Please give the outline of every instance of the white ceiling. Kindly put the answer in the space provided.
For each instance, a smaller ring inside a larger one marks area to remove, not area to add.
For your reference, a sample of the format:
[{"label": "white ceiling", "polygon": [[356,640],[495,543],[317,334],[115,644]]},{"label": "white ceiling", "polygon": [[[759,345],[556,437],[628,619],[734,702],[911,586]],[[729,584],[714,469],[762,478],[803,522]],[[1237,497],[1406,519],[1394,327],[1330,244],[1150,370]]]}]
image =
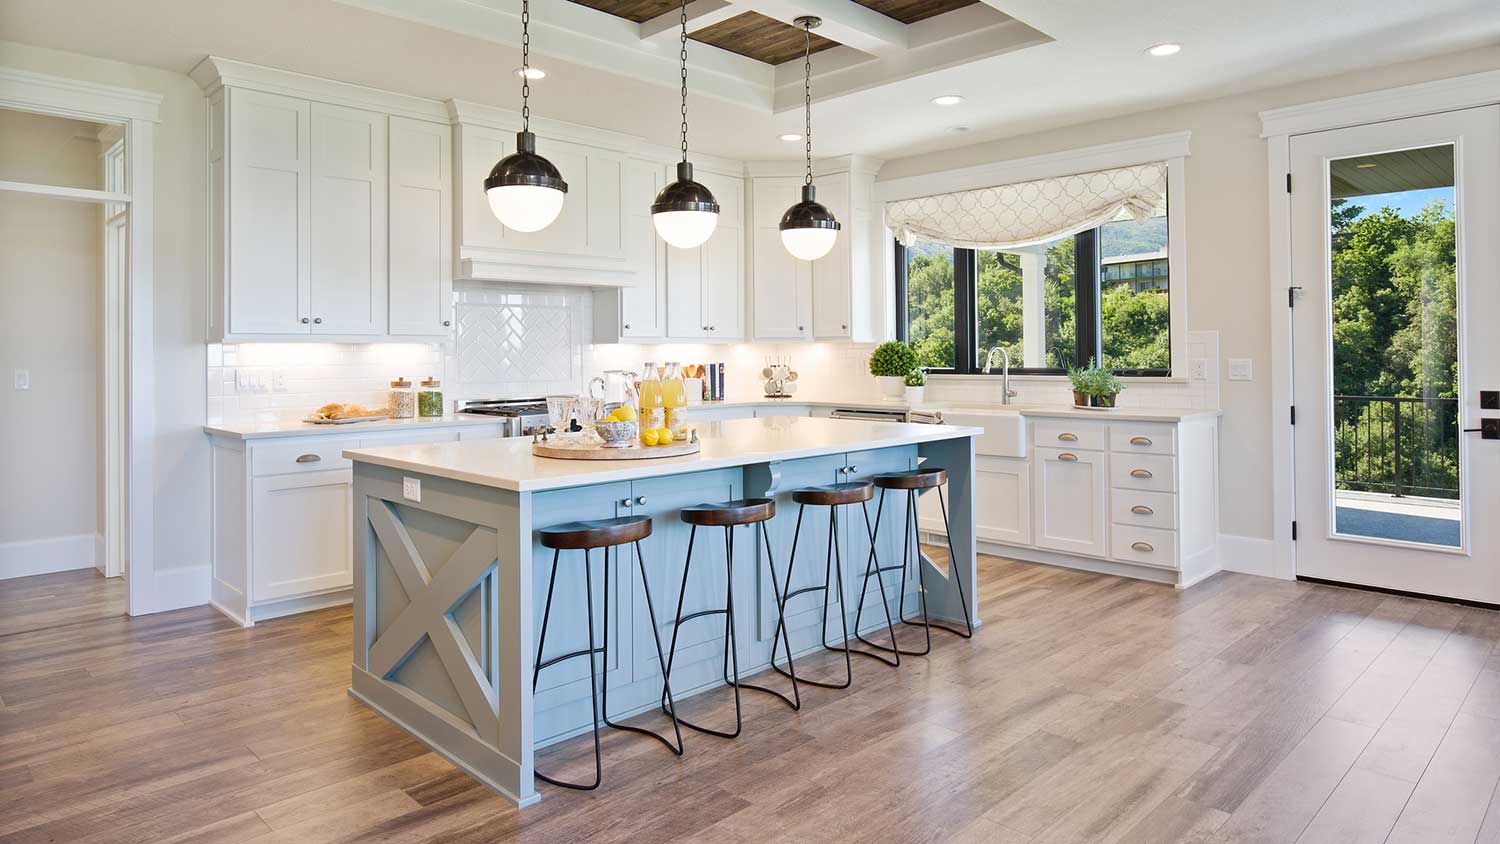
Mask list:
[{"label": "white ceiling", "polygon": [[[1500,43],[1500,3],[1490,0],[986,0],[989,28],[947,35],[941,50],[896,48],[815,56],[815,145],[819,156],[855,153],[891,158],[1444,53]],[[455,98],[513,108],[518,106],[516,0],[0,0],[0,38],[183,72],[210,54],[438,99]],[[642,39],[641,26],[559,0],[534,1],[533,60],[550,74],[533,88],[533,111],[549,117],[612,129],[673,146],[677,125],[675,49],[659,35]],[[689,67],[702,86],[689,104],[694,149],[742,159],[796,158],[802,145],[777,141],[777,135],[801,128],[799,61],[777,69],[694,42]],[[850,0],[729,0],[788,14],[802,8],[836,15]],[[1182,42],[1183,52],[1166,59],[1149,58],[1143,49],[1162,41]],[[958,107],[934,107],[929,99],[952,92],[967,97]]]}]

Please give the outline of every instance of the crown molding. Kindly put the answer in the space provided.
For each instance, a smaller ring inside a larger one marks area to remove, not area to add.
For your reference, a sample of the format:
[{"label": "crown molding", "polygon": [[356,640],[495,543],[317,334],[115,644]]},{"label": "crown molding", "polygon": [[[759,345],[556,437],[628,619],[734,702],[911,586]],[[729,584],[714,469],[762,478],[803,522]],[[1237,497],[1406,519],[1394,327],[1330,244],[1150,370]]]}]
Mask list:
[{"label": "crown molding", "polygon": [[8,108],[45,113],[93,121],[141,120],[158,123],[162,96],[158,93],[66,78],[8,67],[0,65],[0,102]]},{"label": "crown molding", "polygon": [[209,97],[223,87],[241,88],[370,110],[420,120],[445,124],[449,122],[448,109],[443,102],[305,74],[273,68],[216,56],[207,56],[187,74]]},{"label": "crown molding", "polygon": [[1500,70],[1489,71],[1263,111],[1259,113],[1262,125],[1261,137],[1286,136],[1500,103]]},{"label": "crown molding", "polygon": [[[541,137],[580,143],[627,153],[636,150],[643,141],[639,137],[611,130],[532,115],[530,125],[533,132]],[[519,111],[450,98],[444,104],[449,121],[455,125],[471,125],[510,132],[519,132],[522,126],[522,117]]]},{"label": "crown molding", "polygon": [[[814,176],[830,175],[837,173],[856,173],[875,176],[884,164],[883,160],[861,155],[850,154],[831,158],[815,159],[813,163]],[[746,162],[744,166],[744,175],[751,178],[784,177],[802,176],[805,172],[805,161],[801,158],[771,161],[756,161]]]}]

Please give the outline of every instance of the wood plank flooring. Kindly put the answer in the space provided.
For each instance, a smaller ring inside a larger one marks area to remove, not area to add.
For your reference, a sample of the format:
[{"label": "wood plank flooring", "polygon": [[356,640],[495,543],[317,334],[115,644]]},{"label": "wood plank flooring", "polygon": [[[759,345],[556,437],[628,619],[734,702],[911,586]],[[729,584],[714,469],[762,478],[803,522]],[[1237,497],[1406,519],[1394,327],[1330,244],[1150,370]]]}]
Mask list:
[{"label": "wood plank flooring", "polygon": [[[127,620],[122,585],[82,571],[0,582],[0,843],[71,842],[78,844],[420,842],[994,842],[998,844],[1222,842],[1500,842],[1500,613],[1381,594],[1223,574],[1185,593],[1146,583],[985,557],[979,562],[982,631],[970,642],[935,632],[932,656],[906,659],[899,671],[859,659],[853,690],[806,690],[801,713],[747,691],[745,735],[733,742],[687,733],[687,756],[676,760],[649,739],[606,731],[604,788],[592,794],[543,787],[542,803],[519,813],[346,695],[351,621],[346,607],[240,628],[206,607]],[[591,745],[585,736],[542,754],[546,769],[583,778],[591,769]],[[685,703],[703,718],[733,718],[726,693]],[[841,670],[830,661],[806,660],[798,673]]]}]

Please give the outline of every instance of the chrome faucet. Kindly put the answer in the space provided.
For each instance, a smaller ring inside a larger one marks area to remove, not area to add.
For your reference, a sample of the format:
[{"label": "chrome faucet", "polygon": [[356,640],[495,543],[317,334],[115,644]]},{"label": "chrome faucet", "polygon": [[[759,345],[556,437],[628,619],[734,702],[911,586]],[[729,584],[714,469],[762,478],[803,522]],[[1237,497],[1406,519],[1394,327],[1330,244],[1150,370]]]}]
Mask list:
[{"label": "chrome faucet", "polygon": [[1011,399],[1016,397],[1017,393],[1009,388],[1009,379],[1010,361],[1007,350],[1002,346],[997,346],[990,349],[986,356],[982,374],[990,374],[992,368],[994,355],[997,351],[1002,355],[1003,363],[1002,404],[1007,405],[1011,404]]}]

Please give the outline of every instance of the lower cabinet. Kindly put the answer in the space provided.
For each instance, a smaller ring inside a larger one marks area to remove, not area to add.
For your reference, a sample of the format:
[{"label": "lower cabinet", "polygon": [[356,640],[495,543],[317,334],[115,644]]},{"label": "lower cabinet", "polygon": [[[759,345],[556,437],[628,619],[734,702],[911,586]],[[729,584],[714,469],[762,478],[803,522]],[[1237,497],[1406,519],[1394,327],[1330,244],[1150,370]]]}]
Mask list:
[{"label": "lower cabinet", "polygon": [[352,584],[351,531],[330,528],[350,524],[352,469],[336,470],[255,478],[252,482],[251,509],[251,544],[255,551],[255,565],[251,567],[251,593],[259,600],[273,600],[346,588]]},{"label": "lower cabinet", "polygon": [[1106,455],[1100,452],[1037,447],[1033,450],[1035,469],[1036,532],[1035,543],[1040,548],[1093,556],[1106,556],[1108,551],[1106,495],[1108,484]]},{"label": "lower cabinet", "polygon": [[[975,462],[976,500],[983,505],[977,508],[976,536],[979,540],[1017,544],[1030,544],[1032,539],[1032,525],[1031,510],[1032,488],[1030,464],[1025,458],[1011,458],[976,455]],[[934,513],[935,518],[942,520],[942,513]]]}]

